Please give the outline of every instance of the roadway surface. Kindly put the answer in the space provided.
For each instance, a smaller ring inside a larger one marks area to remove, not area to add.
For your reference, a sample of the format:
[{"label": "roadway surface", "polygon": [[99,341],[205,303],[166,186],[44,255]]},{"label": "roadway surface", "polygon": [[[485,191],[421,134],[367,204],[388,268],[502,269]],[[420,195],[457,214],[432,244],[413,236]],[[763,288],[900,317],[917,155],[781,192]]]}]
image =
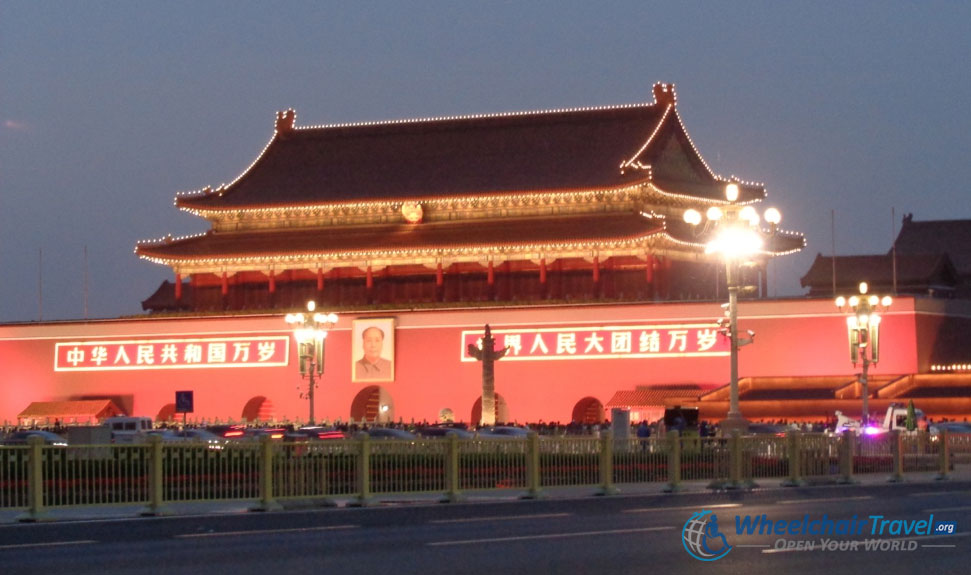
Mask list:
[{"label": "roadway surface", "polygon": [[[841,486],[705,493],[655,494],[442,504],[423,502],[384,504],[362,508],[322,508],[260,513],[245,512],[146,518],[115,518],[0,525],[0,573],[107,574],[200,573],[220,575],[332,573],[347,574],[560,574],[793,573],[889,575],[893,573],[950,574],[971,571],[971,481],[950,481],[935,483]],[[819,550],[819,540],[864,540],[864,536],[816,536],[736,535],[735,516],[764,515],[773,520],[829,517],[834,520],[882,515],[885,519],[950,521],[957,523],[954,533],[910,536],[884,534],[883,539],[900,541],[909,551]],[[734,549],[720,561],[702,562],[687,554],[681,532],[692,513],[704,509],[716,512],[720,529]],[[776,549],[778,539],[814,541],[812,552]]]}]

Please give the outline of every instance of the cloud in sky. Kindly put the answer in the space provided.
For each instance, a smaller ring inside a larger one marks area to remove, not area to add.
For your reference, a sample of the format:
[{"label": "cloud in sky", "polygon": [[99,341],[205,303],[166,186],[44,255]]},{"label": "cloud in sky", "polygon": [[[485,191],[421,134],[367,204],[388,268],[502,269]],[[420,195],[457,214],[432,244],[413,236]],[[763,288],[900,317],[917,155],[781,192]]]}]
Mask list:
[{"label": "cloud in sky", "polygon": [[22,121],[11,119],[4,120],[3,126],[6,130],[14,132],[30,132],[30,127],[28,123]]}]

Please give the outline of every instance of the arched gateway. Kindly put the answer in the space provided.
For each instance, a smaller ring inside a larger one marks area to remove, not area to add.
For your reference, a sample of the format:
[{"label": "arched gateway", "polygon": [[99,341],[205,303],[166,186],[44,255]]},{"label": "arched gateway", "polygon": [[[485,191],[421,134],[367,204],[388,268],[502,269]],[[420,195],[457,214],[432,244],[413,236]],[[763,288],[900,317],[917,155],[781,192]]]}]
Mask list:
[{"label": "arched gateway", "polygon": [[365,421],[371,423],[386,423],[394,420],[394,407],[393,400],[389,392],[381,386],[373,385],[362,389],[354,398],[351,408],[351,418],[355,421]]},{"label": "arched gateway", "polygon": [[157,422],[170,422],[174,421],[176,413],[175,411],[176,407],[175,403],[167,403],[160,408],[156,415],[155,420]]},{"label": "arched gateway", "polygon": [[248,422],[265,422],[272,421],[275,417],[274,407],[271,401],[267,398],[263,396],[257,396],[250,399],[244,407],[241,415],[242,419]]},{"label": "arched gateway", "polygon": [[589,396],[582,399],[575,404],[572,414],[571,421],[577,423],[590,425],[589,424],[600,423],[604,421],[604,405],[597,399]]}]

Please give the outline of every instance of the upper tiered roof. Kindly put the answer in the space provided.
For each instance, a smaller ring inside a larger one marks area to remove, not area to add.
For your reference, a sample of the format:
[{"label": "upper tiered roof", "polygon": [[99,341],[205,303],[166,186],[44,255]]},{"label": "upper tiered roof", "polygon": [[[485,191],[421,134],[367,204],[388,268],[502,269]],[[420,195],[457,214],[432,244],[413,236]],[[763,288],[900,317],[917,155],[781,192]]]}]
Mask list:
[{"label": "upper tiered roof", "polygon": [[[652,103],[593,108],[321,126],[297,127],[295,111],[278,112],[274,135],[251,165],[229,184],[177,195],[176,206],[210,221],[211,230],[195,236],[140,242],[135,251],[140,257],[171,267],[177,275],[220,274],[255,271],[271,275],[285,269],[319,270],[420,264],[445,268],[454,263],[552,260],[570,258],[585,260],[655,255],[697,261],[705,250],[680,219],[685,208],[724,204],[727,179],[715,175],[694,147],[678,115],[673,84],[655,84]],[[801,235],[783,231],[767,244],[763,257],[798,251],[805,244]],[[741,203],[758,202],[766,196],[763,185],[733,181],[739,185]]]},{"label": "upper tiered roof", "polygon": [[[655,103],[607,107],[308,127],[296,127],[294,110],[278,113],[275,134],[252,165],[228,185],[178,195],[176,204],[189,211],[252,209],[281,205],[298,206],[410,198],[433,198],[544,191],[609,190],[651,181],[661,190],[715,200],[722,200],[725,181],[715,176],[695,150],[676,113],[673,85],[657,84],[654,89]],[[743,200],[764,197],[762,185],[743,185]]]}]

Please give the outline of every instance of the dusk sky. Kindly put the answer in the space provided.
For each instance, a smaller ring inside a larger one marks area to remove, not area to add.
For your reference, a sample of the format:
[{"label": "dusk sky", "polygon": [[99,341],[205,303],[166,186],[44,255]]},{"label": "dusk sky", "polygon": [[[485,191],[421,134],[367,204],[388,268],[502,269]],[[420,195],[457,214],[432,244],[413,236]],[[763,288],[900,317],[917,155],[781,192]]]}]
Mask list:
[{"label": "dusk sky", "polygon": [[837,254],[886,253],[904,212],[918,220],[971,219],[971,2],[457,2],[104,2],[0,1],[0,322],[72,319],[91,319],[142,313],[140,305],[172,272],[133,255],[136,241],[206,231],[208,223],[173,207],[175,193],[228,183],[248,167],[272,136],[275,111],[295,108],[297,126],[650,102],[654,82],[675,83],[679,112],[694,143],[716,173],[765,183],[771,204],[783,212],[783,227],[807,234],[808,246],[801,254],[781,258],[770,266],[770,296],[802,296],[799,280],[818,252],[832,252],[831,215],[834,211]]}]

